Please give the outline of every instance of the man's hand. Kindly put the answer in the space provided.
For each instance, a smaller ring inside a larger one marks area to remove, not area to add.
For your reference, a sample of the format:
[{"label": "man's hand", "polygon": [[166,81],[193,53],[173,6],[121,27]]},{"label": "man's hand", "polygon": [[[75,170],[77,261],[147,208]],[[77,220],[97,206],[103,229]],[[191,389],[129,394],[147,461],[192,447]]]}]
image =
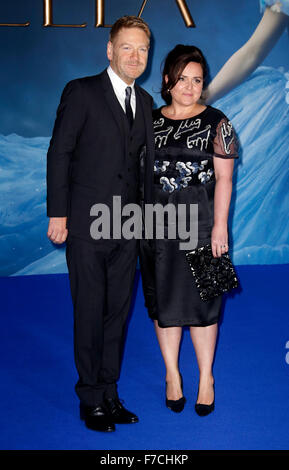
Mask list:
[{"label": "man's hand", "polygon": [[68,234],[68,231],[66,227],[67,221],[67,217],[51,217],[49,223],[47,235],[48,237],[53,243],[60,244],[65,242]]}]

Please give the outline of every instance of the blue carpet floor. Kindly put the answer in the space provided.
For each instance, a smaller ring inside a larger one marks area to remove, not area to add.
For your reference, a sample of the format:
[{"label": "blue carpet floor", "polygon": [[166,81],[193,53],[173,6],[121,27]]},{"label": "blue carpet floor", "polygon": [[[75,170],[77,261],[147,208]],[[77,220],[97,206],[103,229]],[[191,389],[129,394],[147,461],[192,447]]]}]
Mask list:
[{"label": "blue carpet floor", "polygon": [[173,414],[164,406],[165,388],[165,371],[152,324],[145,312],[141,283],[137,276],[134,304],[128,327],[119,391],[120,397],[125,400],[125,406],[140,415],[140,422],[132,425],[118,425],[115,433],[104,434],[88,430],[80,420],[78,413],[78,401],[73,389],[77,377],[73,362],[72,311],[67,275],[58,275],[0,278],[1,300],[1,330],[0,334],[1,386],[0,392],[1,414],[0,449],[100,449],[107,450],[162,449],[182,450],[193,449],[289,449],[288,421],[289,417],[289,364],[285,361],[289,349],[288,281],[289,277],[289,265],[278,266],[244,266],[237,268],[242,288],[232,297],[226,298],[220,329],[214,366],[216,405],[214,413],[204,418],[197,417],[193,407],[197,396],[198,376],[196,361],[188,330],[184,331],[181,349],[180,366],[184,381],[184,393],[188,401],[182,414]]}]

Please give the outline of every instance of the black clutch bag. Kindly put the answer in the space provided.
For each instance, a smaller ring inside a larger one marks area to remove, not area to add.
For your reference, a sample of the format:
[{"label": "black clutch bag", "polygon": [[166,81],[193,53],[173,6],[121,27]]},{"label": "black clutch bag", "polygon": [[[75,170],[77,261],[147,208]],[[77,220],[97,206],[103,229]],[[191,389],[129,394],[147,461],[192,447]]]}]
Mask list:
[{"label": "black clutch bag", "polygon": [[218,296],[238,286],[238,282],[236,274],[228,253],[222,254],[221,257],[214,258],[212,252],[211,245],[209,244],[204,246],[187,253],[186,252],[186,257],[190,266],[190,268],[195,279],[196,285],[202,300],[206,301]]}]

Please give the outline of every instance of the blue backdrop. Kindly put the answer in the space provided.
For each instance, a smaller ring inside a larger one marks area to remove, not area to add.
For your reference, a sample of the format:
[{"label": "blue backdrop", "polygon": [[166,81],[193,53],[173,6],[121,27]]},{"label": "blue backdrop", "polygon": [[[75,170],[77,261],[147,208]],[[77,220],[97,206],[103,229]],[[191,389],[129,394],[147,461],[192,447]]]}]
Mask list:
[{"label": "blue backdrop", "polygon": [[[106,51],[109,28],[94,28],[95,2],[91,0],[54,0],[54,23],[87,23],[87,28],[43,28],[43,4],[38,0],[12,0],[1,5],[0,23],[23,23],[30,20],[30,27],[0,27],[1,54],[0,95],[0,174],[1,199],[0,222],[0,275],[55,273],[66,272],[64,249],[55,247],[46,237],[47,223],[45,203],[46,191],[45,184],[46,154],[63,85],[71,79],[100,72],[108,65]],[[289,76],[288,31],[286,27],[277,42],[257,69],[239,85],[215,103],[232,121],[240,140],[242,151],[234,176],[235,182],[230,219],[233,259],[236,264],[270,264],[289,263],[289,198],[288,194],[289,172],[288,162],[289,98]],[[160,105],[160,65],[167,52],[178,43],[194,44],[201,48],[209,62],[211,79],[215,76],[227,60],[248,41],[262,18],[264,1],[252,0],[233,1],[227,0],[186,1],[197,27],[187,29],[174,0],[149,0],[142,16],[150,25],[153,35],[153,40],[148,68],[139,82],[154,98],[156,105]],[[138,14],[142,0],[105,0],[106,23],[111,23],[124,14]],[[289,14],[289,0],[283,0],[284,13]]]}]

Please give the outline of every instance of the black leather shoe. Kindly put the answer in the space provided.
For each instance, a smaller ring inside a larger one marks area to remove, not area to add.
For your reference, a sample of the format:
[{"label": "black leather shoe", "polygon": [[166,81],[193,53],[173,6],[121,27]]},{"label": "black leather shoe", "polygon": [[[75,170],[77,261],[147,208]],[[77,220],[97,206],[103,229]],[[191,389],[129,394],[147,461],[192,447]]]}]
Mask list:
[{"label": "black leather shoe", "polygon": [[[168,400],[166,396],[166,406],[172,411],[173,411],[177,413],[181,412],[184,408],[186,401],[186,399],[183,395],[180,399],[176,400]],[[183,391],[183,382],[181,374],[180,373],[181,384],[181,388]],[[167,387],[167,381],[166,383],[166,389]]]},{"label": "black leather shoe", "polygon": [[119,399],[110,398],[104,400],[105,405],[109,416],[112,421],[117,424],[124,424],[135,423],[139,421],[138,417],[133,413],[124,408],[124,407]]},{"label": "black leather shoe", "polygon": [[84,405],[80,404],[80,418],[85,421],[86,426],[90,429],[98,431],[106,432],[110,432],[115,431],[115,427],[114,423],[102,405],[97,405],[94,407],[88,407]]}]

